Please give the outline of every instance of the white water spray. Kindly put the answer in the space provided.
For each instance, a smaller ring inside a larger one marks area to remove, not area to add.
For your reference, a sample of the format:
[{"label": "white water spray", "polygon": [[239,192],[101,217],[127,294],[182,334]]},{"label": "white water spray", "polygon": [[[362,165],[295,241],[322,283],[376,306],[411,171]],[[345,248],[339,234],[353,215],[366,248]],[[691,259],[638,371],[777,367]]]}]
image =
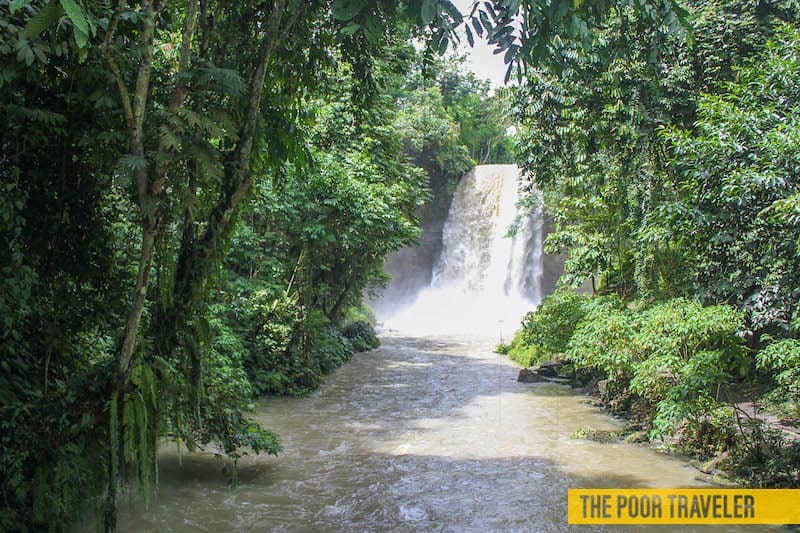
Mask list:
[{"label": "white water spray", "polygon": [[[433,269],[431,287],[420,292],[415,303],[386,321],[389,328],[416,334],[454,334],[500,335],[507,338],[516,330],[523,315],[534,308],[541,299],[542,255],[542,211],[518,213],[519,169],[514,165],[485,165],[476,167],[461,180],[454,196],[444,228],[442,253]],[[513,238],[507,235],[518,214],[522,214],[521,224]]]}]

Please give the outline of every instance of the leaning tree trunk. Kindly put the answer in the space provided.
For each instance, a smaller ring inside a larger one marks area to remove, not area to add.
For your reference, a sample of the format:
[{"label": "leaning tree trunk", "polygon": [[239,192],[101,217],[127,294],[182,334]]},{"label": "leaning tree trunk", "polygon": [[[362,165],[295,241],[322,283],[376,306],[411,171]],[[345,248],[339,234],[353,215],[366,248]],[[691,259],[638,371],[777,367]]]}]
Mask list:
[{"label": "leaning tree trunk", "polygon": [[267,25],[262,35],[258,61],[248,86],[248,96],[242,116],[246,117],[240,128],[237,145],[227,158],[224,167],[223,190],[205,225],[205,231],[200,235],[195,235],[194,221],[187,217],[178,257],[172,302],[162,312],[158,345],[162,354],[169,355],[180,343],[180,333],[204,300],[208,281],[216,265],[221,261],[224,244],[235,224],[237,213],[252,187],[251,157],[256,140],[256,125],[268,70],[278,47],[302,13],[303,7],[290,14],[286,14],[286,0],[279,0],[274,5]]},{"label": "leaning tree trunk", "polygon": [[[152,0],[145,0],[140,4],[143,16],[140,40],[143,51],[132,92],[114,56],[112,46],[119,22],[127,6],[127,0],[120,0],[110,20],[101,50],[117,85],[130,141],[130,155],[140,160],[135,172],[137,202],[140,210],[142,235],[137,274],[123,337],[116,363],[113,399],[121,397],[119,393],[129,389],[132,369],[135,365],[136,342],[141,328],[141,319],[145,307],[155,248],[159,237],[162,221],[159,210],[167,161],[172,151],[163,141],[159,143],[155,165],[147,163],[144,136],[145,122],[155,47],[154,43],[156,24],[163,4],[157,4]],[[176,82],[172,89],[167,109],[169,117],[174,117],[186,98],[188,90],[184,75],[188,71],[192,40],[197,22],[198,0],[188,0],[183,24],[181,45]],[[111,465],[115,462],[112,457],[109,461],[104,527],[108,532],[116,528],[116,504],[117,474]],[[118,430],[112,426],[111,431]]]}]

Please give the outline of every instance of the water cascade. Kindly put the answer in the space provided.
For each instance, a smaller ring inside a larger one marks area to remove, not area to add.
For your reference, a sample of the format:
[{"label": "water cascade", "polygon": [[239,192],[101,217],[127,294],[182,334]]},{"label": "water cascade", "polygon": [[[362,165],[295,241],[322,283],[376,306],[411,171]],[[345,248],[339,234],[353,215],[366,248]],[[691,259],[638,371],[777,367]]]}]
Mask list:
[{"label": "water cascade", "polygon": [[[482,335],[508,334],[518,327],[520,318],[538,304],[541,299],[542,258],[542,209],[529,209],[521,212],[518,208],[520,170],[514,165],[483,165],[475,168],[462,178],[454,195],[442,235],[442,253],[433,268],[431,286],[421,291],[413,304],[384,320],[389,328],[416,334],[435,333],[470,333]],[[508,234],[512,225],[518,226],[512,237]]]}]

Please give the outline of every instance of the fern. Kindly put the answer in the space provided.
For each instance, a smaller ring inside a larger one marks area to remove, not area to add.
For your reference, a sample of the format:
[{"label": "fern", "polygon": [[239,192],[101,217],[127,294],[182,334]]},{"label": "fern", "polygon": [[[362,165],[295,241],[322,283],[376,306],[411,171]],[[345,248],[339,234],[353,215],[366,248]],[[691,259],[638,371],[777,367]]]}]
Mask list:
[{"label": "fern", "polygon": [[185,150],[187,154],[197,165],[199,172],[214,180],[220,180],[224,174],[224,169],[219,151],[212,145],[205,141],[198,140],[187,144]]},{"label": "fern", "polygon": [[10,116],[18,120],[28,120],[39,126],[48,128],[54,131],[60,131],[60,127],[66,125],[66,118],[63,114],[41,109],[33,109],[13,104],[7,104],[6,109]]},{"label": "fern", "polygon": [[163,146],[170,150],[177,152],[181,150],[182,142],[177,132],[165,124],[159,128],[160,138]]},{"label": "fern", "polygon": [[208,65],[197,69],[194,76],[196,85],[200,88],[204,88],[216,93],[227,96],[239,96],[245,93],[246,86],[239,73],[232,69],[220,68],[213,65]]},{"label": "fern", "polygon": [[116,174],[122,177],[129,178],[137,172],[147,168],[148,162],[146,158],[144,157],[132,154],[127,154],[122,156],[117,163],[115,170]]}]

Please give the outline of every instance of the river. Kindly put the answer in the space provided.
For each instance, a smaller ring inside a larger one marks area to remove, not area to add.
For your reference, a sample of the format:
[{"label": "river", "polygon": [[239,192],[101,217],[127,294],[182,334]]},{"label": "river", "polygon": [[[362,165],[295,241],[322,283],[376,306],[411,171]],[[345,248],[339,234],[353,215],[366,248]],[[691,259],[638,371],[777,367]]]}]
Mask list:
[{"label": "river", "polygon": [[180,465],[174,447],[166,447],[160,457],[160,492],[148,510],[136,497],[120,506],[120,531],[165,531],[438,531],[461,532],[566,530],[566,492],[569,487],[678,487],[703,486],[684,459],[668,456],[642,446],[621,443],[607,444],[569,438],[579,427],[610,431],[623,425],[565,386],[553,384],[523,384],[516,381],[518,366],[491,351],[490,342],[443,337],[434,340],[386,334],[381,348],[354,356],[351,362],[328,378],[319,390],[305,398],[269,399],[261,402],[258,419],[281,435],[285,450],[279,457],[246,457],[241,461],[238,488],[230,489],[213,453],[184,454]]}]

